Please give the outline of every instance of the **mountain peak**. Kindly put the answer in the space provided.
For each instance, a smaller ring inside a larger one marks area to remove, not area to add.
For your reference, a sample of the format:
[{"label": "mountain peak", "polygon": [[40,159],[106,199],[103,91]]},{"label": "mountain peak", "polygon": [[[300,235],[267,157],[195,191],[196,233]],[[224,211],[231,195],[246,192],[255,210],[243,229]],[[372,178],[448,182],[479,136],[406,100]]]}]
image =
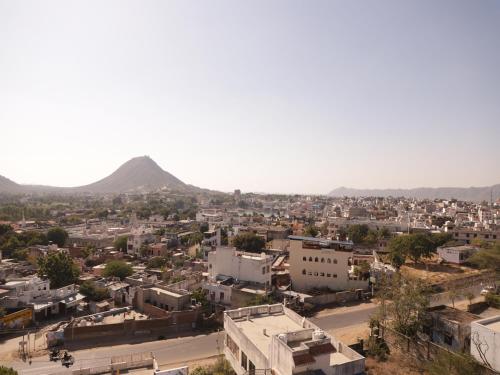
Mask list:
[{"label": "mountain peak", "polygon": [[148,156],[139,156],[131,159],[120,166],[117,170],[107,177],[95,183],[77,188],[80,191],[84,191],[101,193],[114,192],[122,192],[134,190],[155,190],[165,188],[176,190],[185,190],[187,185],[171,174],[163,170],[153,159]]},{"label": "mountain peak", "polygon": [[119,193],[135,191],[153,191],[161,189],[165,189],[181,191],[196,190],[197,188],[186,184],[176,177],[162,169],[150,156],[139,156],[131,159],[120,166],[110,175],[94,183],[83,186],[68,188],[62,188],[47,186],[29,185],[20,185],[0,175],[0,193],[48,192],[53,191],[60,193]]}]

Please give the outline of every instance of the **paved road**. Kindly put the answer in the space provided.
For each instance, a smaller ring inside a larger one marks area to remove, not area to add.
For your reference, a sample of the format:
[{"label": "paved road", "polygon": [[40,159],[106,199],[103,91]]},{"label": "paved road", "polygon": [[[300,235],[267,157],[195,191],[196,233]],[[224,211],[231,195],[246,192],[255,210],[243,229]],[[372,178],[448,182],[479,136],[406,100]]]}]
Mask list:
[{"label": "paved road", "polygon": [[[72,369],[103,366],[109,364],[111,357],[135,353],[152,352],[156,358],[160,366],[210,357],[221,353],[223,345],[223,333],[213,333],[206,335],[201,335],[135,344],[116,346],[74,351],[75,364],[70,369],[66,369],[58,362],[50,362],[47,356],[33,358],[32,365],[18,361],[14,363],[0,363],[6,365],[13,366],[22,375],[40,375],[57,373],[64,374],[70,374]],[[358,324],[368,321],[369,317],[376,310],[376,306],[361,309],[340,312],[311,319],[316,325],[325,330],[330,330]]]},{"label": "paved road", "polygon": [[340,313],[335,313],[331,315],[325,316],[317,317],[310,318],[311,321],[323,330],[327,331],[349,326],[356,325],[361,323],[368,322],[370,317],[376,310],[378,306],[374,305],[375,306],[367,307],[362,309],[358,309],[351,311],[347,311]]},{"label": "paved road", "polygon": [[110,347],[105,347],[72,352],[75,359],[75,364],[68,370],[62,366],[59,362],[55,363],[48,360],[48,356],[34,358],[31,367],[29,364],[21,362],[9,363],[2,364],[12,366],[22,375],[39,375],[57,373],[66,374],[70,374],[72,369],[104,366],[109,364],[112,356],[125,355],[134,353],[153,352],[159,364],[164,365],[195,360],[205,358],[219,354],[218,345],[222,351],[223,344],[222,333],[211,333],[213,334],[178,338],[130,345],[122,345]]}]

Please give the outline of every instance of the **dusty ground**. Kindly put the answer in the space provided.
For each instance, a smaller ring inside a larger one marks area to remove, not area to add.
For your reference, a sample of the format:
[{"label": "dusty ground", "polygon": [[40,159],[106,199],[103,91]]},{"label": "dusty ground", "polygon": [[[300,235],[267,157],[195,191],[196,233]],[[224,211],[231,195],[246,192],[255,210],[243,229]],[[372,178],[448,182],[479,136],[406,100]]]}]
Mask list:
[{"label": "dusty ground", "polygon": [[370,357],[366,357],[366,371],[367,375],[388,375],[386,374],[395,375],[424,375],[428,373],[421,369],[419,365],[415,359],[410,359],[396,352],[391,354],[387,360],[383,362],[378,362],[374,359]]},{"label": "dusty ground", "polygon": [[470,268],[465,266],[461,266],[453,264],[437,264],[437,257],[429,260],[425,260],[415,264],[412,262],[408,262],[400,268],[402,274],[411,278],[417,278],[426,280],[433,284],[437,284],[456,279],[463,278],[463,277],[481,273],[481,271],[476,269]]},{"label": "dusty ground", "polygon": [[368,323],[361,323],[363,324],[353,325],[333,330],[329,332],[335,336],[339,340],[348,345],[358,343],[359,339],[367,340],[370,332],[369,328]]}]

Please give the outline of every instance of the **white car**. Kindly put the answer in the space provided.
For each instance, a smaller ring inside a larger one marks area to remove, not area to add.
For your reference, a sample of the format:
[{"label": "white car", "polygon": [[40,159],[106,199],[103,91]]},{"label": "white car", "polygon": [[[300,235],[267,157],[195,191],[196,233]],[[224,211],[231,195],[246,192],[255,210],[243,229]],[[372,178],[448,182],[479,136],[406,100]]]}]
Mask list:
[{"label": "white car", "polygon": [[489,286],[485,287],[485,288],[481,290],[480,295],[484,296],[485,295],[489,293],[490,293],[494,292],[495,288],[492,286]]}]

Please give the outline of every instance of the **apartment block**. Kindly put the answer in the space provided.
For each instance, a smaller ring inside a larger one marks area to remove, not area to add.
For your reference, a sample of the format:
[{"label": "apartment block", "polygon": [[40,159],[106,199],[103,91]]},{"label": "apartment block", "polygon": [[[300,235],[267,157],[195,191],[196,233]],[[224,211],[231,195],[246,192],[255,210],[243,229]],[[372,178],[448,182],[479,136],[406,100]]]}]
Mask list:
[{"label": "apartment block", "polygon": [[365,280],[359,280],[350,274],[351,264],[353,257],[353,243],[350,241],[338,241],[319,238],[296,236],[289,236],[290,244],[289,265],[290,263],[290,274],[292,285],[292,289],[298,291],[307,291],[313,289],[327,288],[338,291],[342,290],[366,288],[369,282]]},{"label": "apartment block", "polygon": [[365,367],[365,361],[364,357],[320,329],[308,320],[280,304],[241,308],[224,312],[224,328],[226,333],[224,345],[224,355],[238,375],[257,373],[281,375],[302,374],[351,375],[364,373]]}]

